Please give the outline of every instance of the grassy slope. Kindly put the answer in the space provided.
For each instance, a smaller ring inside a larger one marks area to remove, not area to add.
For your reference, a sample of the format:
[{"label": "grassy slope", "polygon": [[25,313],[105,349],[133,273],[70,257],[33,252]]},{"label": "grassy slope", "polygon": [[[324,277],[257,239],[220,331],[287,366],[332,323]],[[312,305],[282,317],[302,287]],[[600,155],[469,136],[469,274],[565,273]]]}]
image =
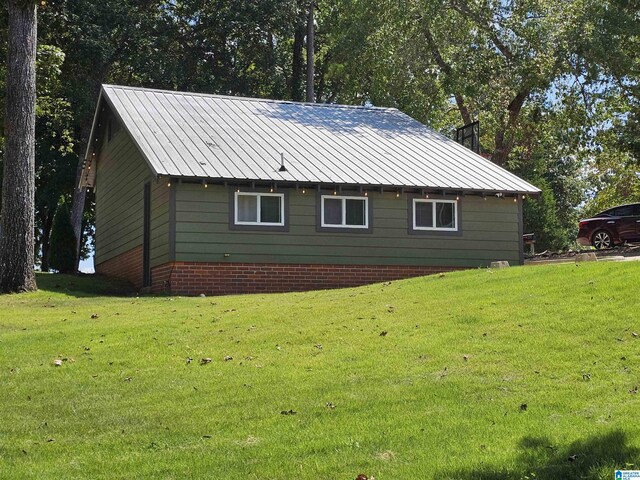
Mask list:
[{"label": "grassy slope", "polygon": [[[113,297],[83,294],[96,281],[76,279],[70,292],[65,277],[39,276],[40,292],[0,298],[0,478],[80,478],[351,479],[361,472],[382,479],[449,478],[551,478],[612,478],[614,466],[640,469],[640,394],[628,393],[640,383],[640,342],[639,303],[640,265],[634,262],[513,268],[499,271],[476,270],[348,290],[213,298]],[[55,358],[67,358],[61,367],[52,366]],[[199,366],[202,357],[212,357],[213,363]],[[281,415],[292,408],[297,415]]]}]

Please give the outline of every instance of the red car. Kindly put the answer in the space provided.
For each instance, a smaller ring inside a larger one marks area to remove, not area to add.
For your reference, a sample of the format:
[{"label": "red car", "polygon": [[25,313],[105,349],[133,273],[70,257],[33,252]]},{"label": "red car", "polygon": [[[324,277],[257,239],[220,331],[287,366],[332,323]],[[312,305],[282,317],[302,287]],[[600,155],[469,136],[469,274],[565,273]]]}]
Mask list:
[{"label": "red car", "polygon": [[591,218],[586,219],[579,221],[578,243],[585,246],[593,246],[597,249],[604,249],[613,247],[626,242],[636,242],[640,241],[640,203],[618,206],[605,211]]}]

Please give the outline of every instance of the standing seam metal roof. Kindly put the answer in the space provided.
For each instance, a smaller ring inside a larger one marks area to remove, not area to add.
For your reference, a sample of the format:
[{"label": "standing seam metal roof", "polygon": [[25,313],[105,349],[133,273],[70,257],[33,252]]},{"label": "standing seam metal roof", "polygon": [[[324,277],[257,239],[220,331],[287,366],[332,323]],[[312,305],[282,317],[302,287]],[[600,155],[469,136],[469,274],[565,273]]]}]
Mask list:
[{"label": "standing seam metal roof", "polygon": [[[167,91],[104,84],[101,94],[115,112],[156,175],[193,178],[259,181],[388,186],[514,193],[538,193],[539,189],[454,141],[437,133],[396,109],[303,103]],[[280,172],[281,153],[285,156],[286,172]],[[84,183],[93,183],[88,174]]]}]

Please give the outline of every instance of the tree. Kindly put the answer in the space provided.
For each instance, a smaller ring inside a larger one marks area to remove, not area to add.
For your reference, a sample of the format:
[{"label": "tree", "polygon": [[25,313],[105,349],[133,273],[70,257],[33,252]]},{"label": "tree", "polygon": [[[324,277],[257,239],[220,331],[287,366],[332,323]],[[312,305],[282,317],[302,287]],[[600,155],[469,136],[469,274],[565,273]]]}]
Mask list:
[{"label": "tree", "polygon": [[69,197],[72,192],[75,173],[75,159],[72,154],[75,140],[73,136],[73,121],[69,103],[62,94],[62,85],[60,81],[61,67],[66,56],[59,48],[48,45],[38,45],[36,68],[37,75],[36,132],[36,163],[35,180],[36,184],[35,205],[35,244],[36,264],[39,258],[42,271],[48,271],[48,252],[50,244],[50,236],[55,213],[61,196]]},{"label": "tree", "polygon": [[[182,0],[174,1],[148,0],[137,2],[118,0],[50,0],[42,11],[41,31],[44,42],[60,48],[66,55],[61,74],[62,96],[69,99],[74,118],[74,152],[78,159],[74,186],[78,185],[85,151],[88,143],[95,105],[102,83],[123,83],[127,85],[276,98],[289,98],[292,84],[287,77],[291,67],[290,39],[293,35],[296,13],[294,0],[263,0],[257,2]],[[71,213],[79,250],[83,244],[83,211],[86,205],[86,190],[74,188]]]},{"label": "tree", "polygon": [[306,93],[306,101],[312,103],[316,101],[314,89],[315,85],[315,65],[314,61],[315,53],[315,22],[314,18],[315,0],[311,0],[308,7],[307,24],[307,70]]},{"label": "tree", "polygon": [[68,203],[62,198],[56,210],[51,233],[51,246],[49,254],[49,265],[61,273],[75,273],[77,264],[75,246],[76,242],[71,219]]},{"label": "tree", "polygon": [[6,91],[5,136],[5,151],[3,164],[2,217],[0,221],[0,292],[22,292],[36,290],[34,270],[34,208],[35,186],[35,127],[37,16],[36,4],[32,1],[8,0],[8,45]]}]

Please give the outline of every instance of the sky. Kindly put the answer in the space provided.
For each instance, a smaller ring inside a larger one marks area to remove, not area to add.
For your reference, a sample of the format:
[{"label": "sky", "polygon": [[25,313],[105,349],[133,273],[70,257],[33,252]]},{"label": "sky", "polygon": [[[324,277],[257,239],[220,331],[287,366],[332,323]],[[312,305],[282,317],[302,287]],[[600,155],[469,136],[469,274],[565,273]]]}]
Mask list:
[{"label": "sky", "polygon": [[81,260],[79,266],[79,270],[83,273],[95,273],[94,264],[94,256],[92,251],[89,257],[89,258],[85,260]]}]

